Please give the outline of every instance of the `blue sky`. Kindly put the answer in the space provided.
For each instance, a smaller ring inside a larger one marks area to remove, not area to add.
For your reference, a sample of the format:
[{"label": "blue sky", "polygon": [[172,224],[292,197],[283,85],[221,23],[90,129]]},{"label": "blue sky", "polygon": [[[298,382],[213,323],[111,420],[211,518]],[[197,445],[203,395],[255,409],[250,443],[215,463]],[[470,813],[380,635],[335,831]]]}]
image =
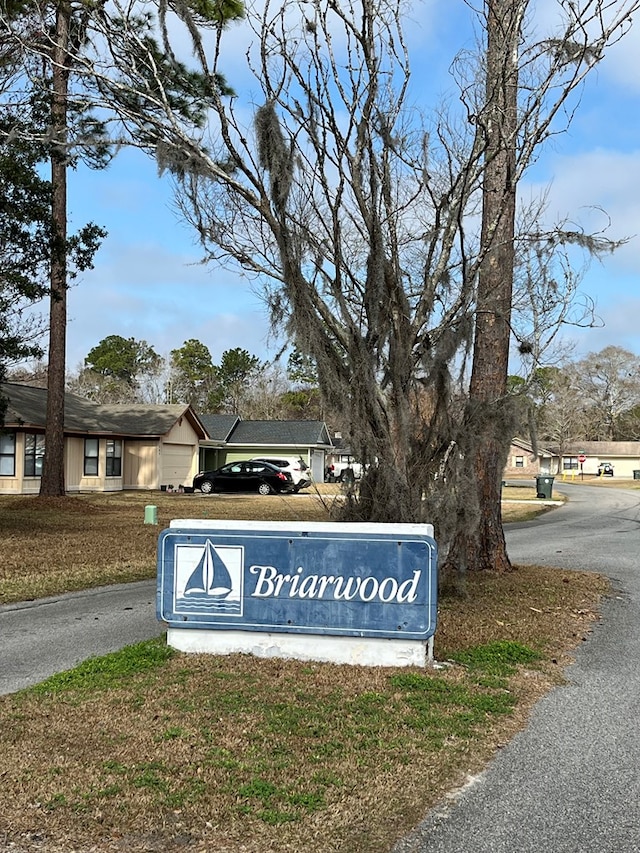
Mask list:
[{"label": "blue sky", "polygon": [[[224,350],[240,346],[266,360],[278,349],[269,331],[266,313],[252,283],[232,271],[200,265],[201,252],[189,227],[180,221],[172,205],[170,181],[158,178],[156,164],[139,152],[122,150],[108,170],[101,172],[78,171],[70,179],[69,209],[72,229],[92,220],[110,231],[96,257],[94,270],[84,274],[70,292],[67,358],[68,371],[74,371],[94,345],[109,334],[145,340],[164,356],[190,338],[197,338],[208,346],[216,363]],[[608,237],[632,237],[629,243],[602,263],[594,262],[581,287],[595,301],[604,327],[586,330],[566,329],[565,339],[576,344],[575,357],[613,344],[640,353],[640,25],[606,57],[589,79],[572,128],[549,145],[529,178],[533,185],[549,185],[550,215],[603,222],[602,215],[588,212],[603,207],[612,221]],[[446,68],[457,51],[472,44],[468,9],[463,0],[429,0],[414,5],[407,28],[417,91],[427,92],[423,107],[435,103],[432,93],[447,86]],[[240,26],[230,30],[227,75],[240,97],[249,83],[244,62],[245,34]],[[554,0],[540,0],[540,13],[543,17]]]}]

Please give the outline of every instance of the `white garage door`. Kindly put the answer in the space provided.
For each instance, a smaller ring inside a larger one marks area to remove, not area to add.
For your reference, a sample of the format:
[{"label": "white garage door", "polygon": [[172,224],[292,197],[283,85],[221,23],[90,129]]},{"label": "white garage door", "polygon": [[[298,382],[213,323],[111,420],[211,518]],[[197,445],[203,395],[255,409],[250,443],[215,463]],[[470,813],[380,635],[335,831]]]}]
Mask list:
[{"label": "white garage door", "polygon": [[316,450],[312,451],[311,465],[313,478],[315,482],[320,483],[324,482],[325,455],[324,451]]},{"label": "white garage door", "polygon": [[167,485],[179,486],[180,485],[191,485],[194,471],[193,470],[194,448],[189,446],[165,443],[162,446],[162,462],[161,466],[162,472],[161,483]]}]

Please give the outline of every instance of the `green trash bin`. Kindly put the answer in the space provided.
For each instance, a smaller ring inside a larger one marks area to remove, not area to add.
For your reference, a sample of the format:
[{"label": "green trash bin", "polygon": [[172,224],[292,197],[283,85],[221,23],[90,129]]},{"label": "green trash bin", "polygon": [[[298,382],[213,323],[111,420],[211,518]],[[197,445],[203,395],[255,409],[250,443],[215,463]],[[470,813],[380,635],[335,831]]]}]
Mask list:
[{"label": "green trash bin", "polygon": [[536,488],[537,498],[544,499],[551,499],[554,477],[552,476],[538,476],[536,479]]},{"label": "green trash bin", "polygon": [[636,480],[640,480],[640,470],[633,470],[633,479]]}]

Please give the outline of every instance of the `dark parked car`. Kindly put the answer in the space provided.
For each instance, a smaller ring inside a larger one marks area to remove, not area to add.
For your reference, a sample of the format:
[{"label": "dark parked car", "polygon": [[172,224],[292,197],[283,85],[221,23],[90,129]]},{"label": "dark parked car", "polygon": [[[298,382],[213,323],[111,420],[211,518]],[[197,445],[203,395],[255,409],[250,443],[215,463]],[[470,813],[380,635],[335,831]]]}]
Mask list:
[{"label": "dark parked car", "polygon": [[311,485],[311,479],[309,473],[309,469],[305,462],[299,457],[271,456],[255,457],[250,461],[266,462],[275,466],[284,472],[290,474],[294,483],[296,492]]},{"label": "dark parked car", "polygon": [[598,467],[598,476],[614,476],[613,464],[604,462],[606,463],[600,463]]},{"label": "dark parked car", "polygon": [[257,492],[263,495],[293,491],[295,487],[291,475],[268,463],[255,461],[241,461],[227,464],[215,470],[197,473],[193,481],[193,488],[204,493],[217,492]]}]

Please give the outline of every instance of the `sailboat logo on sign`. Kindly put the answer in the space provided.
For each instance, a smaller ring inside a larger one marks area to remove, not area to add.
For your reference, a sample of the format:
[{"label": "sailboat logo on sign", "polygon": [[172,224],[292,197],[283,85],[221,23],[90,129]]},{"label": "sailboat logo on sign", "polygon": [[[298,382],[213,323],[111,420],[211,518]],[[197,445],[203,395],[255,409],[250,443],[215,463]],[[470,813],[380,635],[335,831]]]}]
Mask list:
[{"label": "sailboat logo on sign", "polygon": [[243,580],[244,546],[214,546],[208,538],[203,545],[180,544],[175,546],[175,588],[174,602],[176,612],[193,615],[226,616],[243,616]]}]

